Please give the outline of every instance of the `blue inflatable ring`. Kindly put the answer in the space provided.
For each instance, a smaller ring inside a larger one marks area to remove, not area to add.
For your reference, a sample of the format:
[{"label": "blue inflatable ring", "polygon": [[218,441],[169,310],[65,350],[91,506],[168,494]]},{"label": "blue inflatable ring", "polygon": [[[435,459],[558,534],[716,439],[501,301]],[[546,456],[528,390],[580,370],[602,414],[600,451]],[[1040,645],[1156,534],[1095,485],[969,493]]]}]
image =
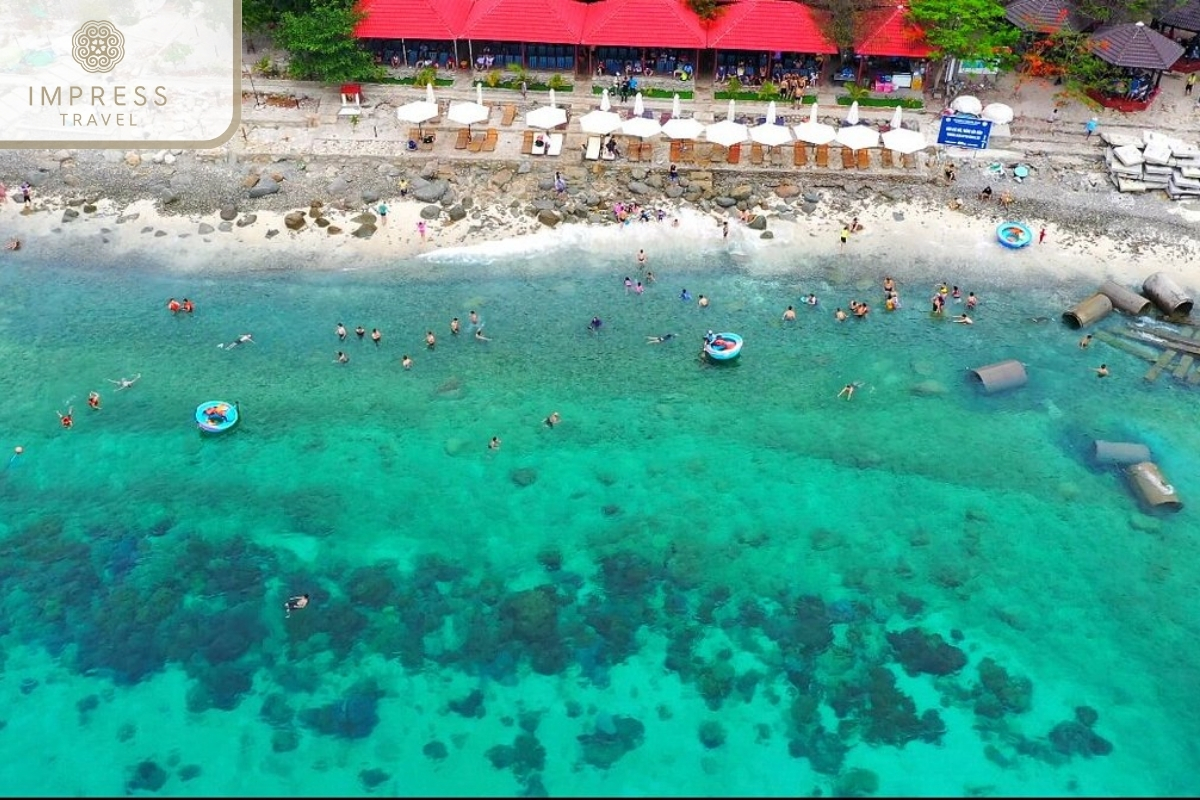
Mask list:
[{"label": "blue inflatable ring", "polygon": [[1012,249],[1019,249],[1031,244],[1033,237],[1032,232],[1028,226],[1018,222],[1007,221],[1000,224],[997,228],[997,238],[1004,247]]}]

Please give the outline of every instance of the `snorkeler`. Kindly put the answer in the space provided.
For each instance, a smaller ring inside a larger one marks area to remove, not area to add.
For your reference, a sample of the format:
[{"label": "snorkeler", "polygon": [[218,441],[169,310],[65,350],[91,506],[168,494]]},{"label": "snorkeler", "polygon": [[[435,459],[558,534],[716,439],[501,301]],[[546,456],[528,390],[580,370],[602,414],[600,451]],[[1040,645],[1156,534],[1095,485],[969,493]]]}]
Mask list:
[{"label": "snorkeler", "polygon": [[309,601],[309,594],[303,594],[298,596],[294,596],[288,599],[285,603],[285,618],[290,618],[292,611],[302,609],[306,607]]},{"label": "snorkeler", "polygon": [[252,334],[247,333],[239,336],[235,341],[228,343],[221,343],[216,346],[219,348],[232,349],[242,344],[249,343],[253,343]]},{"label": "snorkeler", "polygon": [[653,344],[664,343],[669,341],[676,337],[676,333],[667,333],[662,335],[652,336],[647,336],[647,344]]},{"label": "snorkeler", "polygon": [[595,333],[599,331],[603,324],[601,319],[597,316],[594,316],[590,322],[588,326],[589,332]]},{"label": "snorkeler", "polygon": [[122,378],[118,380],[108,379],[109,382],[115,384],[117,387],[117,391],[131,387],[139,380],[142,374],[138,373],[131,379]]}]

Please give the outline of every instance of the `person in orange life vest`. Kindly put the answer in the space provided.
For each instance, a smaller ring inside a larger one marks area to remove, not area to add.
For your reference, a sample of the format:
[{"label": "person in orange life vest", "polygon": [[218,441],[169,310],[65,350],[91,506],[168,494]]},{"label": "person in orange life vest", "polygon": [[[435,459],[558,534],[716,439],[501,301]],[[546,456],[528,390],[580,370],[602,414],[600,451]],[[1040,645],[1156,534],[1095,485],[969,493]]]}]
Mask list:
[{"label": "person in orange life vest", "polygon": [[179,302],[173,298],[170,298],[167,305],[168,310],[173,314],[177,313],[181,310],[181,306]]}]

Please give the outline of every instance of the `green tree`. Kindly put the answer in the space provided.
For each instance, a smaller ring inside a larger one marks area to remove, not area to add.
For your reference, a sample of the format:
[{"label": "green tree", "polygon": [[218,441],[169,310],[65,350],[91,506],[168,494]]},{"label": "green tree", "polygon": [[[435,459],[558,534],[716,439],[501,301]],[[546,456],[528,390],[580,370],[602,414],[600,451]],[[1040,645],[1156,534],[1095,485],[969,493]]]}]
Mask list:
[{"label": "green tree", "polygon": [[1117,23],[1139,21],[1149,22],[1151,17],[1166,13],[1183,5],[1184,0],[1075,0],[1076,10],[1084,16],[1102,23]]},{"label": "green tree", "polygon": [[821,12],[816,18],[826,36],[836,45],[843,50],[851,50],[858,35],[863,12],[880,7],[880,0],[813,0],[808,5]]},{"label": "green tree", "polygon": [[716,19],[720,14],[723,9],[719,4],[717,0],[687,0],[687,4],[700,19],[706,21]]},{"label": "green tree", "polygon": [[996,59],[1008,60],[1021,32],[1005,18],[1005,8],[999,0],[912,0],[909,15],[925,32],[927,42],[934,48],[938,57],[966,60]]},{"label": "green tree", "polygon": [[337,82],[378,78],[382,71],[375,63],[372,55],[359,47],[353,31],[364,15],[351,4],[352,0],[314,0],[313,6],[308,12],[283,12],[275,42],[289,52],[290,57],[289,72],[293,78]]},{"label": "green tree", "polygon": [[250,34],[264,31],[280,22],[284,13],[304,13],[310,10],[311,6],[310,0],[242,0],[242,15],[243,33]]}]

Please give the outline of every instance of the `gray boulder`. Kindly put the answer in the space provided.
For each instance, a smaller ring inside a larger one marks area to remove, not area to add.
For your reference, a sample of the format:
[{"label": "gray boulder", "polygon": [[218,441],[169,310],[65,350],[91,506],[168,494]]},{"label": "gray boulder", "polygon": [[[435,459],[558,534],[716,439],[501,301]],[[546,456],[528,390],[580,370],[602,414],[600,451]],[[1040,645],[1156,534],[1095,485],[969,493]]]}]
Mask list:
[{"label": "gray boulder", "polygon": [[439,163],[435,160],[431,160],[425,164],[420,173],[421,177],[427,180],[432,180],[436,178],[439,170]]},{"label": "gray boulder", "polygon": [[767,229],[767,220],[765,216],[761,214],[757,214],[748,224],[748,227],[753,230],[764,231]]},{"label": "gray boulder", "polygon": [[556,227],[559,222],[563,219],[557,212],[551,209],[543,209],[538,213],[537,218],[540,223],[552,228]]},{"label": "gray boulder", "polygon": [[237,222],[236,225],[243,228],[253,224],[257,221],[257,216],[251,213],[243,215]]},{"label": "gray boulder", "polygon": [[207,235],[212,233],[216,230],[211,224],[205,223],[200,223],[197,231],[199,235]]},{"label": "gray boulder", "polygon": [[68,208],[64,210],[61,222],[68,222],[77,218],[80,216],[80,212],[72,208]]},{"label": "gray boulder", "polygon": [[730,208],[736,206],[738,201],[734,198],[729,196],[719,196],[714,199],[716,205],[722,208]]},{"label": "gray boulder", "polygon": [[[491,185],[497,188],[505,188],[512,179],[514,175],[513,170],[504,169],[493,174],[489,181]],[[552,180],[551,185],[552,188]]]},{"label": "gray boulder", "polygon": [[774,233],[768,230],[764,230],[760,235],[760,239],[768,240],[774,238]]},{"label": "gray boulder", "polygon": [[629,192],[636,195],[641,195],[650,194],[652,190],[646,183],[638,180],[632,180],[628,185]]},{"label": "gray boulder", "polygon": [[463,219],[467,216],[467,212],[463,205],[457,204],[448,209],[447,213],[451,221],[456,222]]},{"label": "gray boulder", "polygon": [[439,218],[442,212],[441,206],[436,205],[425,205],[420,212],[420,218],[427,220],[435,220]]},{"label": "gray boulder", "polygon": [[749,184],[744,183],[736,186],[730,191],[729,196],[739,201],[749,200],[753,193],[753,187]]},{"label": "gray boulder", "polygon": [[232,221],[237,219],[239,213],[235,205],[228,204],[223,206],[222,206],[219,213],[221,220],[226,221]]},{"label": "gray boulder", "polygon": [[[377,229],[375,225],[371,224],[363,224],[355,230],[352,234],[354,237],[362,239],[368,239],[373,236]],[[326,230],[331,230],[332,226],[331,228]]]},{"label": "gray boulder", "polygon": [[367,204],[372,204],[377,203],[380,199],[380,192],[370,189],[366,189],[361,192],[362,201]]},{"label": "gray boulder", "polygon": [[280,184],[268,176],[262,176],[259,181],[258,184],[248,191],[249,198],[258,198],[277,193],[280,189]]},{"label": "gray boulder", "polygon": [[449,188],[448,183],[443,180],[435,180],[413,190],[412,194],[416,200],[426,203],[437,203]]}]

